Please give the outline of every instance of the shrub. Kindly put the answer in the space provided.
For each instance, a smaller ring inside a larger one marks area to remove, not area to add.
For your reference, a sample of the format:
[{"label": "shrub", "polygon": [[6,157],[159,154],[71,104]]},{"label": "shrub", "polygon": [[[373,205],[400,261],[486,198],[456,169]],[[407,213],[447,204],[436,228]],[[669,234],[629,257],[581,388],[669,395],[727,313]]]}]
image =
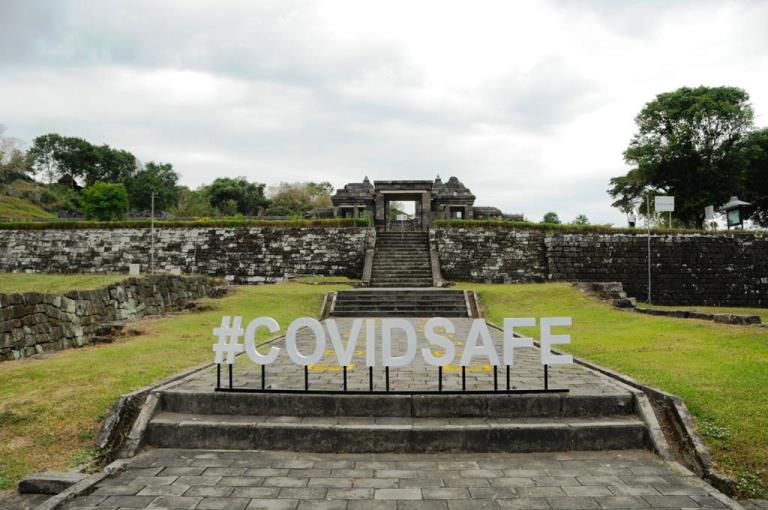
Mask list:
[{"label": "shrub", "polygon": [[83,211],[88,219],[96,219],[102,221],[108,221],[119,220],[124,218],[128,209],[128,195],[124,184],[113,184],[97,181],[92,185],[82,190],[82,205]]}]

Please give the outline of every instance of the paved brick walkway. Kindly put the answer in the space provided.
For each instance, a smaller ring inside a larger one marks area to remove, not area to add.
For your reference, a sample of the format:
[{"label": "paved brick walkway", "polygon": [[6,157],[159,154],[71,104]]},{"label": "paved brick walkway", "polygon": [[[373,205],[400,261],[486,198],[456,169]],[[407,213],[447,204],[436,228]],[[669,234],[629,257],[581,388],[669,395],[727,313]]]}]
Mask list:
[{"label": "paved brick walkway", "polygon": [[[626,390],[600,375],[577,365],[550,366],[550,387],[566,387],[575,395],[598,395],[627,394]],[[423,362],[420,349],[428,345],[421,332],[427,319],[408,319],[416,330],[418,338],[417,354],[410,366],[390,369],[390,390],[438,390],[438,369]],[[511,388],[543,388],[543,367],[540,361],[540,350],[533,348],[515,349],[515,363],[510,372]],[[304,370],[290,360],[284,348],[284,340],[280,339],[274,344],[282,349],[278,359],[267,368],[266,383],[274,389],[302,389],[304,384]],[[342,384],[342,374],[329,338],[323,359],[309,368],[310,389],[339,390]],[[443,386],[444,390],[461,390],[461,372],[460,361],[463,345],[472,323],[471,319],[455,318],[456,332],[449,336],[456,345],[455,362],[444,369]],[[348,368],[348,389],[369,389],[368,373],[365,363],[365,328],[363,326],[352,363]],[[493,369],[486,358],[476,358],[466,371],[466,383],[469,390],[493,390]],[[253,363],[244,354],[237,357],[234,369],[234,386],[260,387],[260,366]],[[216,377],[215,368],[187,377],[176,389],[200,391],[211,391],[215,385]],[[314,349],[314,337],[305,329],[297,335],[300,352],[309,353]],[[393,335],[393,350],[396,355],[404,353],[405,337],[397,331]],[[336,318],[343,342],[347,341],[352,319]],[[489,328],[499,357],[502,356],[502,335],[497,329]],[[374,388],[381,390],[385,388],[384,369],[378,368],[375,373]],[[499,367],[497,376],[500,389],[506,384],[504,367]],[[222,384],[226,384],[227,374],[222,368]],[[377,335],[382,321],[376,319]],[[262,347],[260,351],[265,354],[268,348]]]},{"label": "paved brick walkway", "polygon": [[676,472],[651,454],[642,450],[529,454],[318,454],[269,451],[148,450],[132,460],[127,469],[116,478],[104,480],[92,494],[73,500],[67,509],[95,508],[282,509],[385,509],[389,510],[424,509],[511,509],[726,508],[724,504],[711,494],[712,490],[697,478]]}]

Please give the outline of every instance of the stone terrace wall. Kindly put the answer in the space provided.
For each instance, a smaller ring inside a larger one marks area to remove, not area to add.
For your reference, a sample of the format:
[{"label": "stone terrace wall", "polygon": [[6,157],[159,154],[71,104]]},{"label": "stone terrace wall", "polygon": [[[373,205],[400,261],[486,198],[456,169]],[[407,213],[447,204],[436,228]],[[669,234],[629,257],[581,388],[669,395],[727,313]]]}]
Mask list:
[{"label": "stone terrace wall", "polygon": [[[158,271],[168,271],[176,267],[187,273],[222,276],[239,283],[272,282],[294,275],[319,275],[360,277],[363,267],[366,241],[370,228],[334,228],[312,227],[292,228],[272,227],[210,228],[158,228],[155,232],[155,265]],[[129,263],[139,263],[146,272],[150,262],[150,229],[126,229],[44,230],[3,230],[0,234],[0,271],[89,272],[127,272]]]},{"label": "stone terrace wall", "polygon": [[209,295],[212,288],[211,280],[204,277],[152,276],[143,278],[130,278],[97,290],[68,292],[62,295],[32,292],[17,294],[0,294],[0,361],[18,359],[32,354],[79,346],[89,343],[91,337],[101,324],[131,319],[183,309],[191,301]]},{"label": "stone terrace wall", "polygon": [[[494,282],[523,282],[553,280],[584,281],[620,281],[629,295],[645,301],[647,294],[647,237],[642,233],[569,233],[533,230],[476,228],[437,228],[433,234],[440,258],[443,275],[446,279]],[[721,234],[655,234],[651,236],[652,259],[652,299],[657,304],[701,305],[768,306],[768,235],[733,235]]]}]

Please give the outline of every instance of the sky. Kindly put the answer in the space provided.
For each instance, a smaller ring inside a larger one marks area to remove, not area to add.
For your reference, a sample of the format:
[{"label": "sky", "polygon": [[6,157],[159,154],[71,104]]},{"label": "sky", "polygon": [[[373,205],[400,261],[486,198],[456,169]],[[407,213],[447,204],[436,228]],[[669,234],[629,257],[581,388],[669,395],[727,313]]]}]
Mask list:
[{"label": "sky", "polygon": [[350,181],[457,177],[477,195],[476,206],[495,206],[538,222],[546,211],[556,211],[565,222],[585,213],[592,223],[627,223],[606,192],[610,178],[627,172],[622,154],[635,130],[634,117],[657,94],[685,86],[739,86],[750,92],[758,126],[768,126],[768,1],[482,1],[293,1],[219,1],[1,0],[0,5],[0,121],[9,136],[28,141],[49,131],[129,150],[142,161],[172,162],[183,184],[194,188],[223,176],[243,176],[272,186],[280,182],[329,181],[339,188]]}]

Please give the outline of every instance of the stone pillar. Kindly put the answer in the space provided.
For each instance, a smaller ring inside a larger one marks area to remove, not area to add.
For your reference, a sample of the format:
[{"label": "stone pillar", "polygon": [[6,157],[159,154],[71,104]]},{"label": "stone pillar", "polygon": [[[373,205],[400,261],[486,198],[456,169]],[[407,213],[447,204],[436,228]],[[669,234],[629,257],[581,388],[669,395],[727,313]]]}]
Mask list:
[{"label": "stone pillar", "polygon": [[422,212],[421,219],[422,217],[422,222],[421,228],[426,231],[431,225],[432,220],[431,201],[431,194],[426,192],[422,194],[421,202]]},{"label": "stone pillar", "polygon": [[374,225],[384,225],[385,223],[386,217],[385,213],[386,209],[386,200],[382,194],[378,193],[375,198],[375,208]]}]

